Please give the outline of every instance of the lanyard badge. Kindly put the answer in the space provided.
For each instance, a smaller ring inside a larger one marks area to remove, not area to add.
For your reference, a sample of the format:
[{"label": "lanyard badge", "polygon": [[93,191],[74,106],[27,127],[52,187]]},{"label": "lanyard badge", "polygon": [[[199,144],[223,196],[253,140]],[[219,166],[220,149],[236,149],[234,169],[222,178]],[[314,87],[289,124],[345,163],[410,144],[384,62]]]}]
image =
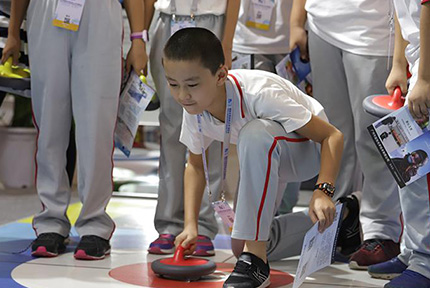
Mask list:
[{"label": "lanyard badge", "polygon": [[[227,87],[231,90],[227,94],[226,104],[225,125],[225,130],[223,144],[223,158],[221,190],[221,200],[213,202],[212,205],[214,209],[218,214],[221,218],[224,224],[232,231],[234,219],[235,215],[233,210],[230,206],[225,199],[225,186],[227,169],[229,149],[231,130],[232,114],[233,98],[233,93],[231,87],[231,83],[227,82],[229,86]],[[206,190],[211,201],[212,195],[209,184],[209,176],[206,159],[203,136],[202,127],[202,114],[197,115],[198,129],[200,136],[200,138],[205,178],[206,182]]]},{"label": "lanyard badge", "polygon": [[85,0],[59,0],[54,16],[53,25],[62,28],[73,31],[78,31],[83,10],[85,2]]},{"label": "lanyard badge", "polygon": [[266,31],[270,29],[272,13],[274,8],[274,0],[252,0],[250,4],[247,16],[246,22],[246,26]]}]

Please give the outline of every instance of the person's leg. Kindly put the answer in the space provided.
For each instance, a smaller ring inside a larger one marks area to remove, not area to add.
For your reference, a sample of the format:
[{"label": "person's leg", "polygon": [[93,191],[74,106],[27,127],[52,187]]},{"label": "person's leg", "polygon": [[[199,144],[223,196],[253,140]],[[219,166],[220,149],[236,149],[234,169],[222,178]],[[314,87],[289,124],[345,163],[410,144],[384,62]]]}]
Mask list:
[{"label": "person's leg", "polygon": [[[100,5],[91,1],[87,1],[83,13],[78,33],[72,35],[72,51],[71,84],[73,111],[75,122],[78,157],[78,188],[80,199],[83,205],[76,226],[77,231],[82,238],[76,250],[75,257],[79,254],[79,259],[99,259],[104,257],[110,250],[108,242],[115,228],[114,222],[106,212],[106,207],[112,195],[112,173],[113,165],[112,156],[114,147],[113,138],[118,106],[121,81],[122,41],[122,12],[120,3],[115,0],[108,0],[107,5]],[[94,245],[103,245],[100,251],[92,250],[85,236],[97,236],[91,239]],[[103,31],[109,31],[107,36]],[[91,21],[91,19],[98,19],[98,21]],[[67,133],[71,132],[68,126]],[[85,247],[81,246],[85,242]]]},{"label": "person's leg", "polygon": [[33,226],[37,235],[54,232],[59,234],[63,237],[67,237],[70,230],[70,224],[66,214],[67,207],[70,199],[70,188],[66,171],[66,152],[72,115],[70,92],[70,49],[69,32],[56,28],[52,24],[52,18],[56,9],[53,1],[41,1],[35,0],[30,3],[28,11],[28,21],[29,49],[32,66],[32,79],[31,83],[32,97],[32,104],[35,124],[38,130],[36,161],[37,168],[36,181],[36,186],[43,210],[33,218]]},{"label": "person's leg", "polygon": [[429,192],[430,174],[427,174],[426,176],[400,189],[400,199],[402,207],[404,222],[406,227],[404,236],[406,248],[412,251],[409,261],[408,270],[416,272],[427,278],[430,286],[430,220],[430,194]]},{"label": "person's leg", "polygon": [[[255,277],[252,273],[244,272],[239,268],[226,280],[226,284],[233,284],[243,281],[258,282],[261,287],[268,285],[270,268],[267,262],[267,242],[271,234],[273,216],[281,200],[286,184],[292,181],[299,181],[311,178],[316,175],[319,165],[319,152],[315,144],[310,141],[291,141],[302,137],[295,133],[287,134],[280,124],[267,120],[257,119],[248,123],[241,129],[237,146],[240,168],[240,178],[235,217],[232,234],[233,244],[239,244],[244,243],[243,251],[240,255],[236,267],[247,266],[246,271],[260,271],[259,277]],[[235,253],[239,254],[242,247],[237,245]],[[252,165],[259,162],[261,165]],[[273,246],[272,250],[278,248]],[[287,233],[292,231],[283,231]]]},{"label": "person's leg", "polygon": [[336,183],[336,190],[335,199],[346,196],[357,190],[354,186],[357,177],[361,177],[358,171],[355,143],[354,120],[350,100],[343,60],[344,54],[342,50],[330,44],[322,39],[310,30],[309,33],[309,52],[312,74],[313,95],[323,106],[331,124],[338,128],[344,135],[344,147],[340,170]]},{"label": "person's leg", "polygon": [[[387,68],[387,57],[365,56],[344,52],[343,60],[348,84],[348,91],[354,119],[355,143],[359,163],[364,175],[363,190],[360,215],[360,220],[363,230],[364,245],[356,254],[351,257],[351,264],[353,268],[366,268],[370,265],[387,261],[398,255],[400,251],[399,245],[402,228],[400,216],[401,212],[397,188],[396,184],[388,168],[382,158],[368,131],[367,127],[379,119],[365,112],[362,105],[363,101],[367,96],[375,94],[384,94],[386,90],[384,85],[389,72]],[[376,238],[380,243],[376,245],[368,242]],[[379,249],[380,253],[375,253],[379,245],[383,245],[385,249]]]},{"label": "person's leg", "polygon": [[[170,234],[174,236],[160,241],[169,241],[168,249],[162,250],[167,253],[172,252],[174,248],[171,240],[183,230],[183,177],[185,166],[186,147],[179,140],[183,111],[180,105],[171,97],[161,61],[163,54],[163,48],[170,35],[170,24],[171,16],[157,13],[152,23],[150,32],[151,46],[149,55],[150,59],[150,69],[161,105],[159,120],[161,135],[159,182],[158,199],[154,221],[155,227],[159,234]],[[218,230],[217,223],[206,193],[203,198],[199,219],[199,234],[214,238]],[[221,162],[221,143],[213,143],[209,149],[209,170],[211,182],[211,188],[215,197],[220,186]],[[208,17],[205,21],[199,18],[198,25],[205,25],[209,27],[218,27],[216,33],[221,33],[221,25],[222,17]]]}]

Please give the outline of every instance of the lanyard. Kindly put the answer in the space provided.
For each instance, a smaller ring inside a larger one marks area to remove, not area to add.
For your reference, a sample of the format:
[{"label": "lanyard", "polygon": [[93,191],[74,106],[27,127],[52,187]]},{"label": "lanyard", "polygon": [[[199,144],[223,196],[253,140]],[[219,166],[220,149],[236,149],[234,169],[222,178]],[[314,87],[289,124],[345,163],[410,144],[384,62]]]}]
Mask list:
[{"label": "lanyard", "polygon": [[[190,15],[191,19],[194,19],[194,16],[197,11],[197,4],[198,0],[193,0],[191,7],[191,10]],[[173,20],[175,20],[176,16],[176,10],[177,12],[176,5],[176,0],[171,0],[171,12]]]},{"label": "lanyard", "polygon": [[[225,129],[223,143],[223,162],[222,171],[221,194],[221,200],[225,202],[225,187],[227,170],[229,150],[230,139],[231,133],[232,109],[233,103],[233,90],[229,81],[227,81],[226,90],[227,88],[226,95],[227,93],[226,101],[225,124]],[[198,114],[197,117],[198,126],[198,130],[200,135],[200,139],[202,152],[203,164],[205,176],[206,184],[206,190],[211,202],[212,193],[209,186],[209,175],[207,165],[204,145],[204,141],[202,127],[202,114]]]}]

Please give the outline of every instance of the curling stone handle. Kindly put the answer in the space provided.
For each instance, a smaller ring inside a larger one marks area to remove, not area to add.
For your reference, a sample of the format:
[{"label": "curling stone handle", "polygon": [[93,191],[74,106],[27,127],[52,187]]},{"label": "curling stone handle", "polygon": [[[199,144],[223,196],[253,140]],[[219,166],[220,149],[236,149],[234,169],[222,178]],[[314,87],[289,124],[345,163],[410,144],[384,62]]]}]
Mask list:
[{"label": "curling stone handle", "polygon": [[173,258],[174,262],[179,262],[184,260],[184,251],[187,249],[185,248],[181,245],[179,245],[176,249],[175,254],[174,252],[174,256]]},{"label": "curling stone handle", "polygon": [[393,97],[392,95],[393,101],[395,103],[402,103],[403,105],[402,101],[403,103],[402,96],[402,92],[400,87],[398,86],[394,89],[393,93]]}]

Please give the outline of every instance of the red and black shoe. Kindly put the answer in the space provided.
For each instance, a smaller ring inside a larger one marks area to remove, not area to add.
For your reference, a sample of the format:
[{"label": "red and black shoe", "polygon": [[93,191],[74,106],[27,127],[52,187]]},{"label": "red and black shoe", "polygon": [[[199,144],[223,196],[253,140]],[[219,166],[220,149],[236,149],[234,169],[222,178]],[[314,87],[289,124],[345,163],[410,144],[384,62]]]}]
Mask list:
[{"label": "red and black shoe", "polygon": [[68,237],[64,237],[57,233],[42,233],[35,239],[32,245],[32,250],[31,255],[35,257],[55,257],[62,253],[64,253],[66,249],[66,245],[68,244]]},{"label": "red and black shoe", "polygon": [[87,235],[82,237],[76,249],[75,248],[74,258],[78,260],[101,260],[105,258],[105,256],[110,254],[111,248],[109,241],[98,236],[92,235]]},{"label": "red and black shoe", "polygon": [[368,266],[384,262],[396,257],[400,254],[400,244],[390,240],[371,239],[364,242],[359,250],[352,255],[350,259],[349,266],[351,269],[360,270],[367,270]]}]

